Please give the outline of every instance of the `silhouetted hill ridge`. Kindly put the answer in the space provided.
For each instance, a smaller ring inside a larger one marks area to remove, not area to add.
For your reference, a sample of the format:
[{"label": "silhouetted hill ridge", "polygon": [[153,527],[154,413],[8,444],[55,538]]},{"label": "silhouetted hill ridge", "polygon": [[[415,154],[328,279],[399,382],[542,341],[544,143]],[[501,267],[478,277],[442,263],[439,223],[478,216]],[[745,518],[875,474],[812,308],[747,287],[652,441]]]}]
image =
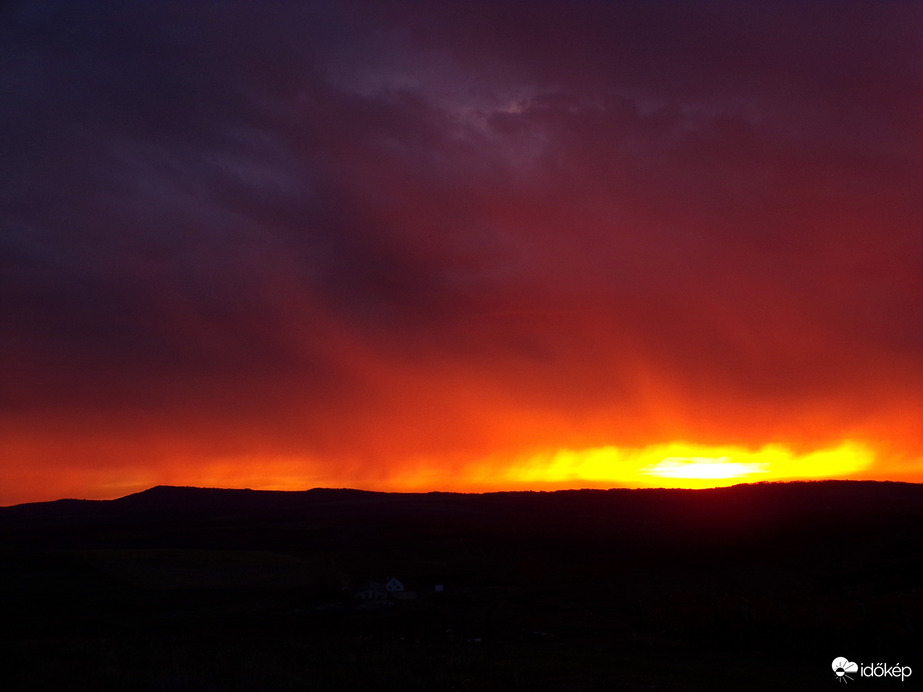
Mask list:
[{"label": "silhouetted hill ridge", "polygon": [[[610,668],[613,655],[622,655],[619,672],[662,666],[682,649],[718,682],[698,689],[754,689],[720,682],[737,661],[726,669],[715,652],[750,655],[748,675],[766,676],[767,661],[786,660],[786,667],[767,667],[780,678],[764,689],[819,689],[815,680],[833,684],[828,662],[839,653],[917,664],[913,647],[921,638],[919,614],[923,605],[923,485],[880,482],[824,481],[743,485],[711,490],[622,489],[484,493],[383,493],[346,489],[317,489],[294,492],[160,486],[110,501],[65,500],[0,508],[0,602],[6,619],[7,645],[31,638],[40,641],[32,660],[44,662],[63,638],[83,657],[89,641],[102,643],[99,668],[107,666],[114,641],[135,661],[139,650],[161,650],[167,642],[244,642],[247,648],[275,637],[271,652],[294,651],[305,676],[344,654],[358,667],[374,656],[402,667],[409,656],[442,652],[451,658],[484,652],[504,663],[517,654],[534,665],[563,655],[564,667],[591,676]],[[419,592],[420,599],[368,610],[350,589],[394,575]],[[481,689],[616,689],[618,684],[542,687],[531,684]],[[303,655],[311,651],[328,651],[302,668]],[[175,660],[168,650],[158,661]]]},{"label": "silhouetted hill ridge", "polygon": [[923,484],[867,481],[819,481],[805,482],[743,484],[729,487],[699,490],[663,489],[633,489],[497,492],[477,494],[451,493],[389,493],[350,489],[317,488],[303,491],[286,491],[160,486],[113,500],[63,500],[25,504],[0,508],[0,523],[112,520],[131,517],[165,521],[197,518],[330,519],[357,520],[381,517],[461,517],[470,520],[525,522],[551,525],[585,521],[601,523],[628,521],[647,521],[725,525],[730,521],[742,527],[813,517],[843,518],[905,515],[923,517]]}]

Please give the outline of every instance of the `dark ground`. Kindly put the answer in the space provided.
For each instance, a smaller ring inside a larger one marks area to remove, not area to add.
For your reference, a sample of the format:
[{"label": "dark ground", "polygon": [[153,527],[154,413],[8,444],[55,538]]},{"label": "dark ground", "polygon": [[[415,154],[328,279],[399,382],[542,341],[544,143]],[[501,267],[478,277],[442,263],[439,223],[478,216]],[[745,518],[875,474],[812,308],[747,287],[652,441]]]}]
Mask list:
[{"label": "dark ground", "polygon": [[[343,490],[314,490],[300,493],[159,487],[114,501],[64,501],[0,508],[0,607],[2,611],[0,690],[279,691],[692,690],[840,690],[830,662],[839,655],[861,663],[912,666],[909,680],[854,678],[852,689],[913,690],[923,685],[923,486],[897,483],[821,482],[739,486],[712,490],[622,490],[484,494],[388,494]],[[419,598],[374,608],[358,607],[351,590],[364,580],[401,578]]]}]

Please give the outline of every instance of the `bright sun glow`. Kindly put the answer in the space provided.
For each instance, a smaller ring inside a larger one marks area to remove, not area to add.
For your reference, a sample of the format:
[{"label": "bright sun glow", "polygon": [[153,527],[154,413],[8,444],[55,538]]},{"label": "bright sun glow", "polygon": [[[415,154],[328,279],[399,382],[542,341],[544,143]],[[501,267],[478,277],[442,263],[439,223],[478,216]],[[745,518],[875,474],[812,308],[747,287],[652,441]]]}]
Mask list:
[{"label": "bright sun glow", "polygon": [[609,446],[579,450],[562,449],[552,453],[538,454],[508,468],[505,473],[506,480],[524,484],[609,483],[639,487],[705,487],[771,480],[834,478],[856,473],[870,467],[875,455],[868,447],[854,441],[846,441],[836,447],[798,454],[781,445],[766,445],[755,450],[736,446],[707,446],[680,442],[634,449]]},{"label": "bright sun glow", "polygon": [[752,474],[767,472],[768,464],[764,462],[748,463],[733,462],[729,456],[715,458],[707,457],[668,457],[657,464],[649,471],[650,475],[673,478],[688,478],[717,479],[738,478]]}]

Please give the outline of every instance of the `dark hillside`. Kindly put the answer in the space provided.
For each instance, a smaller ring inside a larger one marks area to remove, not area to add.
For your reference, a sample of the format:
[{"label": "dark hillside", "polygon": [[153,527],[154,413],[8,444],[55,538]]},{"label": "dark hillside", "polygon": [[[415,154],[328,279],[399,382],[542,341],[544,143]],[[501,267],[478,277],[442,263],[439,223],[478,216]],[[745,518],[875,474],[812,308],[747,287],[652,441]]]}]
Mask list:
[{"label": "dark hillside", "polygon": [[[290,492],[160,487],[113,501],[64,501],[0,508],[0,604],[5,615],[4,645],[20,663],[0,672],[8,689],[145,689],[487,690],[628,689],[816,689],[836,681],[829,664],[836,655],[914,665],[921,657],[923,598],[923,486],[897,483],[818,482],[746,485],[710,490],[594,490],[480,494],[396,494],[324,489]],[[396,576],[416,598],[364,602],[362,585]]]}]

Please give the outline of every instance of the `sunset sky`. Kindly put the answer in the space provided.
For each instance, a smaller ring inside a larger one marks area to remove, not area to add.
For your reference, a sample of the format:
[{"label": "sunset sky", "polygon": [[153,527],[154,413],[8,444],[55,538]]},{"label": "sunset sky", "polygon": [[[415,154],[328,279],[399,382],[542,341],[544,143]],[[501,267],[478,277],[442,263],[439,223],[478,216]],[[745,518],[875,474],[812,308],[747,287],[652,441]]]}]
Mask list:
[{"label": "sunset sky", "polygon": [[321,486],[424,491],[716,485],[803,477],[923,481],[923,2],[478,2],[87,2],[31,0],[0,5],[0,505],[64,497],[111,498],[159,484],[295,489]]}]

